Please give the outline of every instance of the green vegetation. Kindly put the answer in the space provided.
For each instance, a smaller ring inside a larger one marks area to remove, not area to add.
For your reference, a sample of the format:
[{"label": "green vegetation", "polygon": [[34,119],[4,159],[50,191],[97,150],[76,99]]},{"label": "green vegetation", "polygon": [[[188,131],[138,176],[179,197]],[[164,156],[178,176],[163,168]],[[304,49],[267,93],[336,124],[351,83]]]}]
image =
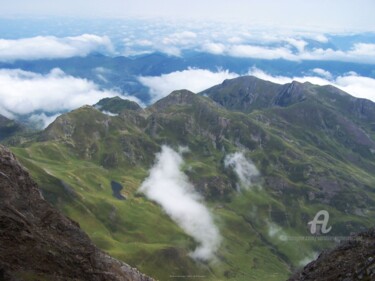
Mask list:
[{"label": "green vegetation", "polygon": [[[283,280],[316,253],[334,243],[311,238],[307,224],[320,209],[328,210],[331,216],[332,236],[344,236],[372,225],[375,212],[375,155],[370,151],[375,150],[374,133],[367,124],[375,121],[374,104],[365,115],[354,110],[348,113],[347,104],[358,101],[326,88],[305,84],[294,86],[298,93],[286,98],[269,81],[261,86],[259,81],[257,91],[269,91],[269,99],[275,98],[284,106],[272,106],[263,99],[247,108],[230,108],[228,104],[244,105],[236,97],[236,92],[243,99],[247,91],[235,89],[235,83],[222,84],[221,95],[212,98],[217,101],[229,90],[232,102],[220,103],[228,108],[220,107],[208,98],[185,91],[175,92],[145,110],[123,109],[118,116],[109,116],[92,107],[83,107],[60,117],[34,140],[11,148],[39,184],[47,200],[78,222],[100,248],[138,268],[143,272],[161,280],[171,280],[174,275],[204,276],[203,280]],[[195,241],[184,233],[160,208],[137,191],[153,163],[155,155],[163,144],[188,147],[190,151],[184,157],[186,161],[182,169],[205,199],[223,238],[215,260],[207,263],[194,261],[187,255],[195,246]],[[255,163],[261,174],[260,181],[248,191],[236,192],[237,176],[224,166],[225,155],[241,150]],[[121,192],[128,199],[119,200],[112,196],[111,179],[121,183],[124,188]]]}]

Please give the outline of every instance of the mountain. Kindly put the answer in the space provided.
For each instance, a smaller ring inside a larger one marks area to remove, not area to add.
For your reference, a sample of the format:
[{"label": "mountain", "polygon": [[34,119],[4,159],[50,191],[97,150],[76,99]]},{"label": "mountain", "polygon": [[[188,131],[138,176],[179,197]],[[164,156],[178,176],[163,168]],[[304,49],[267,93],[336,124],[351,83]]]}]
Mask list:
[{"label": "mountain", "polygon": [[[0,69],[19,69],[44,74],[48,73],[55,68],[59,68],[68,74],[76,77],[88,79],[96,83],[102,88],[111,90],[115,89],[119,92],[134,96],[140,99],[143,103],[148,104],[151,100],[148,88],[139,81],[139,76],[158,76],[172,72],[181,71],[191,68],[206,69],[216,73],[218,69],[227,70],[242,75],[246,74],[254,66],[274,76],[302,77],[308,74],[317,75],[310,70],[317,68],[321,68],[331,73],[335,76],[339,76],[353,71],[361,76],[374,77],[373,65],[369,64],[327,61],[291,61],[233,57],[221,55],[217,55],[193,51],[184,51],[181,57],[170,56],[162,53],[154,53],[142,55],[134,57],[111,57],[99,54],[92,54],[85,57],[76,57],[61,59],[44,59],[28,61],[19,60],[12,62],[0,62]],[[316,42],[311,42],[310,45],[316,44]]]},{"label": "mountain", "polygon": [[[63,115],[27,143],[11,148],[39,184],[45,198],[69,217],[79,222],[97,246],[149,275],[166,281],[173,276],[204,276],[205,280],[286,280],[293,272],[313,259],[317,252],[334,245],[335,237],[346,237],[355,232],[367,229],[374,224],[375,207],[374,103],[352,97],[336,88],[295,82],[284,85],[278,85],[251,77],[239,77],[207,90],[198,95],[186,90],[176,91],[145,109],[121,108],[116,116],[110,116],[91,106],[85,106]],[[197,243],[167,215],[159,205],[147,199],[138,189],[155,163],[155,158],[165,144],[177,151],[185,147],[181,169],[211,212],[222,239],[213,261],[195,261],[189,255]],[[308,224],[321,209],[329,213],[331,230],[325,239],[314,239]],[[258,178],[251,178],[252,185],[242,189],[242,174],[228,166],[228,159],[234,155],[243,156],[237,165],[254,165],[259,172]]]},{"label": "mountain", "polygon": [[140,273],[135,269],[124,263],[114,259],[94,246],[86,234],[82,231],[77,223],[64,216],[44,200],[37,185],[9,150],[0,145],[0,223],[1,227],[0,234],[0,280],[94,280],[151,281],[152,279]]},{"label": "mountain", "polygon": [[20,133],[25,131],[25,128],[20,124],[15,121],[9,119],[1,115],[0,116],[0,141],[2,141],[10,137],[16,135],[14,134]]},{"label": "mountain", "polygon": [[113,98],[105,98],[99,101],[95,106],[99,109],[104,112],[109,112],[113,114],[118,114],[122,111],[127,109],[132,110],[138,110],[142,108],[135,102],[134,102],[127,100],[122,99],[119,97],[115,97]]},{"label": "mountain", "polygon": [[375,257],[374,253],[375,245],[375,229],[373,228],[368,231],[351,236],[349,240],[343,242],[335,248],[329,251],[324,252],[314,261],[305,266],[303,270],[295,274],[289,281],[312,281],[314,280],[325,281],[348,280],[346,281],[361,280],[375,280]]}]

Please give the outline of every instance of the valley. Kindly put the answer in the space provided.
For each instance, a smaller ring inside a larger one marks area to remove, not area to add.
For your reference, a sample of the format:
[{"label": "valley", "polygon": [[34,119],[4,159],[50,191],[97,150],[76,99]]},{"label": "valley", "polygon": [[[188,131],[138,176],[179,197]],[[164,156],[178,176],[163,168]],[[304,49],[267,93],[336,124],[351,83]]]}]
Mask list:
[{"label": "valley", "polygon": [[[345,237],[373,226],[375,211],[375,104],[368,100],[355,98],[336,88],[296,82],[280,85],[249,76],[229,80],[197,94],[186,90],[177,90],[144,109],[133,102],[112,98],[100,101],[97,105],[81,107],[60,116],[44,130],[36,133],[6,138],[5,142],[40,186],[45,199],[78,223],[99,248],[158,280],[173,280],[175,276],[184,276],[187,281],[199,275],[204,280],[286,280],[293,272],[302,267],[323,250],[336,244],[335,237]],[[193,186],[210,213],[221,237],[221,242],[213,258],[206,260],[192,259],[189,255],[197,246],[197,242],[189,235],[156,203],[139,190],[155,163],[156,156],[165,145],[176,151],[183,146],[187,151],[181,154],[183,161],[179,168]],[[256,167],[260,174],[245,184],[234,168],[225,164],[227,156],[239,152]],[[319,210],[329,211],[332,230],[325,236],[312,236],[308,224]]]}]

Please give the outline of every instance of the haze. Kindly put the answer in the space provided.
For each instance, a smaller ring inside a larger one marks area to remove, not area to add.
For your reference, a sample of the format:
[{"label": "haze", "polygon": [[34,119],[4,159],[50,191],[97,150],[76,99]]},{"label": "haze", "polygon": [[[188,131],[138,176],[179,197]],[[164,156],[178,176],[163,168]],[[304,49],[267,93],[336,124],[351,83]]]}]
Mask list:
[{"label": "haze", "polygon": [[375,19],[372,14],[375,9],[375,1],[367,0],[350,1],[346,0],[334,0],[326,1],[322,0],[308,1],[293,0],[279,1],[263,0],[265,1],[243,0],[228,1],[224,0],[207,0],[203,1],[193,0],[189,1],[175,0],[164,0],[154,1],[150,0],[130,1],[113,0],[109,1],[91,0],[46,1],[42,0],[13,0],[1,6],[0,17],[19,16],[63,16],[101,18],[156,17],[182,19],[215,20],[232,20],[250,23],[259,23],[278,26],[321,28],[333,30],[354,30],[371,31],[375,29]]}]

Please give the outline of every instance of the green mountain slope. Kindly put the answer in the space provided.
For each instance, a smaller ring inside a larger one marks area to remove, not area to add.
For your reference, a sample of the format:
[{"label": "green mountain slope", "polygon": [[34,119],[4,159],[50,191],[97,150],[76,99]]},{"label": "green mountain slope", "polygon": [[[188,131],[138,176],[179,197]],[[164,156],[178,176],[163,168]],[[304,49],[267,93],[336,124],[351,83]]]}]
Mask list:
[{"label": "green mountain slope", "polygon": [[[334,236],[345,236],[374,225],[375,204],[374,127],[374,103],[353,98],[335,88],[295,83],[287,85],[277,85],[250,77],[240,77],[204,92],[208,97],[185,91],[176,91],[148,108],[133,110],[126,107],[118,112],[119,116],[110,116],[89,105],[61,116],[38,136],[37,140],[12,148],[40,185],[47,199],[80,224],[90,237],[100,248],[138,268],[150,276],[163,280],[171,280],[176,276],[185,276],[187,280],[200,276],[205,280],[282,280],[324,248],[332,244]],[[154,162],[155,154],[160,151],[161,145],[168,145],[176,149],[180,146],[188,146],[189,152],[184,155],[185,163],[182,168],[211,210],[222,237],[222,242],[214,260],[209,262],[194,261],[187,254],[196,247],[196,242],[168,217],[158,205],[150,201],[137,191]],[[241,151],[254,162],[261,175],[249,191],[238,191],[238,177],[232,170],[225,167],[225,159],[228,154]],[[332,239],[312,239],[307,223],[322,209],[329,211],[332,230],[329,235]],[[254,90],[248,104],[243,101],[243,89],[248,87]]]}]

